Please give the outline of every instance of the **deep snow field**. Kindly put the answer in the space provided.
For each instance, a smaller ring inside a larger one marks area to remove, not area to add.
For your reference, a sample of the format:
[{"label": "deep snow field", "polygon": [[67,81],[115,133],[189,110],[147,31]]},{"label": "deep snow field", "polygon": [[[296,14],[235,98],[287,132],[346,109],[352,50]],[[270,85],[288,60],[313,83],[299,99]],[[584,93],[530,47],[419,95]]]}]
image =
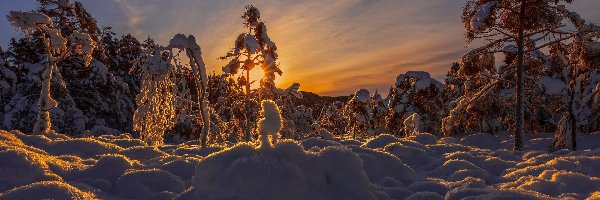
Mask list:
[{"label": "deep snow field", "polygon": [[600,133],[578,135],[580,151],[563,150],[547,154],[547,146],[551,139],[551,134],[528,135],[525,141],[525,152],[511,152],[512,142],[507,134],[499,137],[487,134],[472,135],[460,138],[437,138],[429,133],[401,139],[386,134],[368,141],[342,140],[322,133],[323,138],[312,138],[299,142],[281,141],[272,148],[258,149],[256,144],[241,144],[231,147],[213,147],[201,149],[196,142],[173,145],[149,146],[139,139],[133,139],[127,134],[89,138],[70,138],[61,134],[29,135],[16,131],[9,132],[0,130],[0,199],[94,199],[191,199],[316,200],[425,199],[429,200],[442,199],[600,199]]}]

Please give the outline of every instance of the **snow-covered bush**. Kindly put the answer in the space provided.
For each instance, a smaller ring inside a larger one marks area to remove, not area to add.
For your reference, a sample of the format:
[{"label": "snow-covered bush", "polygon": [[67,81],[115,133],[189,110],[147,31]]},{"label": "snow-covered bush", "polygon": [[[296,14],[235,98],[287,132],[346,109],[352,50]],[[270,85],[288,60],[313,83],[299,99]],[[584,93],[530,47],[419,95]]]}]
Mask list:
[{"label": "snow-covered bush", "polygon": [[282,128],[282,121],[280,112],[275,102],[268,100],[263,100],[261,103],[261,116],[258,122],[257,121],[258,126],[259,138],[261,148],[268,149],[272,148],[272,145],[276,144],[277,142],[279,132]]}]

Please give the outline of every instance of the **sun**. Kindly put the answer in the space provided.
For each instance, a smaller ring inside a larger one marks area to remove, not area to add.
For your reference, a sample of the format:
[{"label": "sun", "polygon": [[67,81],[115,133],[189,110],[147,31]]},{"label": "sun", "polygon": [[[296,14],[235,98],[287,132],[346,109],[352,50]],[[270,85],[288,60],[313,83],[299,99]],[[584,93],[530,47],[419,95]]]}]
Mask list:
[{"label": "sun", "polygon": [[256,89],[260,87],[260,81],[264,76],[264,71],[263,69],[259,67],[255,67],[254,69],[250,70],[249,77],[250,75],[250,82],[254,82],[251,85],[251,89]]}]

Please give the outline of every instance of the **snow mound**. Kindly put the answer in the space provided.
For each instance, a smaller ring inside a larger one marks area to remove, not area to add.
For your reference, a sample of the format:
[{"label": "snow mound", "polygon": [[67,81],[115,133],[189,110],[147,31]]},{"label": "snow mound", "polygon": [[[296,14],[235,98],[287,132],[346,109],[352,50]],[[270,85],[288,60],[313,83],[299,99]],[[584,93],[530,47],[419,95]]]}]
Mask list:
[{"label": "snow mound", "polygon": [[483,170],[470,162],[463,160],[448,160],[450,161],[446,161],[443,165],[439,167],[434,170],[434,174],[438,176],[449,176],[453,174],[462,170]]},{"label": "snow mound", "polygon": [[187,155],[192,155],[201,156],[203,157],[208,155],[219,151],[222,150],[222,147],[214,146],[202,148],[200,146],[196,145],[181,145],[172,152],[176,155],[182,156]]},{"label": "snow mound", "polygon": [[181,178],[166,171],[155,169],[149,170],[136,170],[127,172],[116,181],[116,189],[121,196],[131,198],[146,198],[164,192],[182,193],[185,189],[185,186]]},{"label": "snow mound", "polygon": [[367,149],[354,146],[350,146],[354,152],[358,154],[360,157],[362,159],[365,171],[371,181],[377,181],[381,179],[386,177],[390,177],[395,179],[401,182],[405,185],[409,185],[417,180],[417,176],[413,170],[413,169],[406,165],[398,158],[393,155],[386,152],[371,149]]},{"label": "snow mound", "polygon": [[198,162],[196,159],[187,159],[181,158],[165,163],[161,168],[161,170],[167,171],[175,175],[180,177],[184,180],[186,180],[191,179],[195,172],[195,168]]},{"label": "snow mound", "polygon": [[476,170],[466,169],[464,170],[459,170],[451,174],[447,179],[449,181],[459,181],[469,177],[477,178],[483,180],[487,182],[491,182],[491,176],[489,172],[485,170]]},{"label": "snow mound", "polygon": [[439,195],[445,195],[448,191],[448,187],[443,184],[438,182],[428,181],[419,181],[421,182],[416,182],[408,186],[407,189],[408,189],[414,192],[433,192]]},{"label": "snow mound", "polygon": [[437,142],[437,137],[431,134],[427,133],[419,133],[411,137],[411,141],[412,140],[421,144],[428,145],[432,144],[436,144]]},{"label": "snow mound", "polygon": [[493,135],[485,133],[479,133],[477,134],[465,136],[463,139],[459,140],[465,145],[471,146],[484,149],[500,149],[502,146],[500,139]]},{"label": "snow mound", "polygon": [[458,188],[451,191],[446,194],[445,199],[448,200],[476,199],[503,199],[508,200],[512,199],[527,200],[548,200],[553,198],[537,193],[533,193],[520,190],[499,190],[491,188]]},{"label": "snow mound", "polygon": [[6,145],[23,146],[24,144],[20,139],[13,134],[9,132],[2,130],[0,130],[0,142],[5,144]]},{"label": "snow mound", "polygon": [[444,197],[434,192],[417,192],[407,197],[405,200],[444,200]]},{"label": "snow mound", "polygon": [[138,139],[115,139],[110,141],[111,142],[123,148],[126,148],[140,146],[148,146],[147,143],[142,140]]},{"label": "snow mound", "polygon": [[241,144],[211,155],[200,161],[197,166],[193,181],[197,199],[234,199],[238,198],[249,199],[364,199],[379,199],[378,191],[370,182],[363,168],[361,159],[348,148],[337,146],[328,147],[318,152],[305,152],[301,146],[293,142],[285,141],[276,144],[274,149],[263,149],[259,150],[247,144]]},{"label": "snow mound", "polygon": [[154,158],[158,158],[159,157],[167,155],[156,147],[148,146],[134,146],[136,147],[131,147],[123,150],[118,153],[119,154],[123,155],[131,159],[133,159],[144,162]]},{"label": "snow mound", "polygon": [[132,163],[129,159],[124,156],[120,155],[102,155],[96,162],[94,165],[85,171],[86,176],[91,177],[99,178],[111,181],[114,181],[128,170],[133,167]]},{"label": "snow mound", "polygon": [[428,152],[422,149],[403,145],[402,143],[393,143],[385,146],[384,150],[401,159],[403,162],[412,167],[414,167],[428,164],[432,162],[432,160]]},{"label": "snow mound", "polygon": [[70,185],[63,182],[57,181],[42,181],[19,187],[8,191],[4,193],[0,194],[0,199],[96,199],[95,195],[82,191]]},{"label": "snow mound", "polygon": [[510,189],[522,189],[530,191],[534,191],[552,196],[558,196],[562,194],[571,193],[578,194],[579,198],[585,197],[596,191],[600,191],[600,178],[586,176],[580,173],[566,171],[550,170],[546,170],[536,177],[530,176],[523,177],[516,181],[504,184],[500,187]]},{"label": "snow mound", "polygon": [[45,147],[42,147],[45,151],[53,155],[76,155],[84,158],[88,158],[104,154],[113,154],[124,149],[116,145],[110,143],[104,142],[90,138],[74,138],[76,139],[58,140],[54,141],[49,144]]},{"label": "snow mound", "polygon": [[338,142],[324,139],[314,138],[310,138],[301,141],[301,145],[307,150],[308,150],[314,147],[317,147],[322,149],[326,147],[333,146],[340,146],[342,145]]},{"label": "snow mound", "polygon": [[363,146],[364,147],[374,149],[380,148],[384,148],[387,145],[395,142],[399,142],[400,140],[392,135],[386,134],[382,134],[372,139],[367,141]]},{"label": "snow mound", "polygon": [[4,191],[12,188],[21,186],[40,181],[62,180],[62,178],[52,172],[44,161],[44,155],[39,154],[22,149],[9,149],[0,151],[0,191]]}]

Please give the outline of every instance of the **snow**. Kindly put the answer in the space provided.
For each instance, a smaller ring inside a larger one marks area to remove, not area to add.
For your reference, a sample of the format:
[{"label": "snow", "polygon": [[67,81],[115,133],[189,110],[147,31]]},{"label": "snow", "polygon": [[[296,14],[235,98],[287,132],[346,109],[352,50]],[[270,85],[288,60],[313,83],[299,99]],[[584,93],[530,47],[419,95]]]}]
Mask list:
[{"label": "snow", "polygon": [[365,103],[371,99],[369,90],[364,89],[360,89],[355,93],[355,97],[354,98],[358,101],[362,103]]},{"label": "snow", "polygon": [[[282,121],[280,112],[275,102],[268,100],[263,100],[261,103],[261,117],[258,121],[259,140],[261,141],[261,146],[265,148],[269,148],[272,146],[271,142],[276,144],[276,139],[278,138],[278,134],[282,127]],[[271,141],[269,141],[269,136]]]},{"label": "snow", "polygon": [[260,46],[254,35],[248,34],[246,34],[244,38],[244,45],[246,49],[248,49],[249,52],[253,53],[257,52],[260,48]]},{"label": "snow", "polygon": [[158,194],[162,192],[171,192],[174,194],[182,193],[185,189],[184,181],[179,177],[172,174],[166,171],[155,169],[151,169],[149,170],[139,170],[129,171],[121,176],[116,182],[116,189],[120,196],[128,198],[147,198]]},{"label": "snow", "polygon": [[73,46],[73,50],[76,54],[81,55],[83,56],[84,66],[89,66],[89,65],[92,61],[92,55],[93,51],[96,47],[96,42],[86,33],[81,33],[77,31],[75,31],[71,34],[69,39]]},{"label": "snow", "polygon": [[[90,198],[113,199],[273,199],[485,199],[548,199],[559,198],[590,199],[597,198],[600,187],[600,153],[599,148],[600,134],[579,134],[581,151],[562,150],[549,153],[541,145],[527,145],[524,151],[510,151],[511,146],[504,144],[511,139],[506,136],[495,136],[484,133],[439,139],[434,135],[423,133],[404,138],[398,138],[391,135],[383,135],[367,140],[346,140],[329,135],[323,138],[309,138],[300,142],[285,140],[273,144],[272,148],[260,148],[260,144],[242,143],[232,146],[217,146],[202,148],[195,142],[149,146],[144,142],[127,134],[79,138],[73,138],[52,132],[45,135],[30,135],[15,131],[0,131],[0,199],[29,199],[46,198],[55,199]],[[525,144],[532,144],[538,141],[549,141],[553,134],[540,134],[526,137]]]},{"label": "snow", "polygon": [[487,28],[490,16],[492,12],[492,10],[498,3],[498,1],[494,0],[492,0],[480,6],[478,10],[475,14],[471,19],[471,31],[481,31]]},{"label": "snow", "polygon": [[407,117],[403,122],[405,134],[410,135],[415,135],[421,132],[422,129],[420,128],[423,126],[421,121],[421,117],[418,113],[414,113]]},{"label": "snow", "polygon": [[562,80],[546,76],[542,76],[539,81],[539,86],[544,90],[545,94],[550,95],[562,95],[566,94],[566,87],[567,87],[564,81]]},{"label": "snow", "polygon": [[41,181],[43,182],[38,182],[28,185],[12,189],[4,193],[0,194],[1,199],[92,199],[96,198],[94,195],[87,192],[84,192],[75,187],[60,181]]},{"label": "snow", "polygon": [[41,13],[33,12],[28,12],[10,11],[10,13],[7,17],[7,19],[10,23],[12,26],[17,27],[23,29],[34,29],[39,25],[52,25],[52,20],[47,16]]},{"label": "snow", "polygon": [[407,79],[414,79],[411,81],[417,91],[422,90],[428,88],[432,85],[438,89],[443,89],[444,85],[438,81],[432,78],[430,74],[428,72],[420,71],[409,71],[404,74],[401,74],[397,76],[396,81],[396,85],[399,85]]}]

